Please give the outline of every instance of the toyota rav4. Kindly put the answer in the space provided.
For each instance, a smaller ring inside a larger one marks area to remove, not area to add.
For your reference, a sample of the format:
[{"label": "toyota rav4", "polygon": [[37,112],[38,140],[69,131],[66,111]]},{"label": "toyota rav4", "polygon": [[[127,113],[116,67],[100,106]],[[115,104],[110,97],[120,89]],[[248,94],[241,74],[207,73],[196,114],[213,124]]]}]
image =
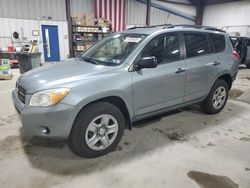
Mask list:
[{"label": "toyota rav4", "polygon": [[133,122],[144,118],[189,105],[199,103],[205,113],[213,114],[221,111],[225,105],[228,97],[228,93],[237,74],[238,68],[238,60],[233,48],[228,34],[215,28],[184,25],[164,25],[129,29],[123,32],[112,34],[95,44],[79,57],[43,66],[28,72],[19,77],[12,95],[13,102],[20,115],[24,129],[32,135],[61,140],[67,140],[72,151],[83,157],[97,157],[114,150],[122,137],[125,128],[131,129]]}]

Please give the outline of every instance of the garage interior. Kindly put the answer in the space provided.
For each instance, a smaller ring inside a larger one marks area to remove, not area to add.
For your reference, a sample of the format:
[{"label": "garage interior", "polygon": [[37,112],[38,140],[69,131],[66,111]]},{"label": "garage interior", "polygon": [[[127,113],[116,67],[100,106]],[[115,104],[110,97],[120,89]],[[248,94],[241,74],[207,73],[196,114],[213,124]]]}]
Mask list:
[{"label": "garage interior", "polygon": [[[114,151],[97,158],[82,158],[71,152],[66,142],[52,140],[30,136],[23,131],[22,124],[12,102],[11,94],[15,87],[17,79],[26,72],[51,64],[58,64],[62,61],[71,58],[76,58],[97,42],[115,32],[121,32],[134,27],[148,27],[156,25],[192,25],[213,27],[224,31],[234,38],[244,37],[247,51],[245,59],[250,58],[250,0],[244,0],[8,0],[0,0],[0,137],[0,184],[4,187],[129,187],[210,188],[250,188],[250,182],[250,67],[242,62],[239,66],[239,71],[230,91],[227,103],[223,110],[218,114],[208,115],[201,112],[199,106],[195,105],[168,112],[133,123],[132,131],[126,129],[123,137]],[[232,42],[236,51],[238,42]]]}]

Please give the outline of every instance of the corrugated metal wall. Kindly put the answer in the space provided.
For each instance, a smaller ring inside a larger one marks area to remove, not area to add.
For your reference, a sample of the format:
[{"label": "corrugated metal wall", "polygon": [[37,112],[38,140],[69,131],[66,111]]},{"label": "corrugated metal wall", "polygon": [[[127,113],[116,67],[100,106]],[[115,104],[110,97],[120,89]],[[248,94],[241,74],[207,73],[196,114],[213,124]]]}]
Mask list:
[{"label": "corrugated metal wall", "polygon": [[129,25],[145,25],[146,23],[146,5],[142,3],[138,2],[134,0],[128,0],[127,3],[127,11],[126,24]]},{"label": "corrugated metal wall", "polygon": [[72,16],[76,16],[80,13],[94,13],[94,0],[71,0],[71,12]]},{"label": "corrugated metal wall", "polygon": [[164,11],[160,10],[156,8],[152,7],[151,10],[151,19],[150,21],[151,25],[164,24],[194,24],[194,22],[190,20],[188,20],[179,16],[173,15],[175,14],[168,13]]},{"label": "corrugated metal wall", "polygon": [[[138,26],[139,25],[145,25],[146,23],[146,5],[143,3],[139,2],[135,0],[128,0],[127,9],[127,27],[133,26],[134,25]],[[176,15],[172,14],[162,10],[152,7],[151,10],[151,17],[150,24],[152,25],[169,23],[170,24],[194,24],[194,22]],[[193,12],[191,6],[189,12]]]},{"label": "corrugated metal wall", "polygon": [[66,9],[65,0],[0,0],[0,17],[5,18],[15,18],[24,19],[35,20],[44,16],[48,16],[52,17],[52,20],[57,21],[65,21],[66,19]]},{"label": "corrugated metal wall", "polygon": [[238,1],[236,2],[226,3],[222,4],[212,5],[205,7],[203,19],[203,25],[212,26],[224,29],[229,32],[232,33],[238,32],[243,36],[250,36],[249,30],[250,22],[250,1]]}]

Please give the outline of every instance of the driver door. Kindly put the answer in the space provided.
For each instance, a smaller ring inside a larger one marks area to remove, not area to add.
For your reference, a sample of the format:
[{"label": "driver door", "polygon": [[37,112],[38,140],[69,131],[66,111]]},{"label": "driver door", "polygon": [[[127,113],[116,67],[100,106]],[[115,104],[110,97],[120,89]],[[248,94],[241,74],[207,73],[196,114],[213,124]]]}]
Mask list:
[{"label": "driver door", "polygon": [[140,119],[140,116],[146,116],[151,113],[157,112],[176,105],[183,103],[185,83],[185,61],[182,59],[180,43],[180,38],[178,33],[169,33],[167,34],[159,35],[150,41],[142,51],[138,58],[139,60],[144,57],[155,56],[158,62],[158,66],[155,68],[141,69],[137,71],[132,72],[133,95],[134,103],[134,107],[136,119]]}]

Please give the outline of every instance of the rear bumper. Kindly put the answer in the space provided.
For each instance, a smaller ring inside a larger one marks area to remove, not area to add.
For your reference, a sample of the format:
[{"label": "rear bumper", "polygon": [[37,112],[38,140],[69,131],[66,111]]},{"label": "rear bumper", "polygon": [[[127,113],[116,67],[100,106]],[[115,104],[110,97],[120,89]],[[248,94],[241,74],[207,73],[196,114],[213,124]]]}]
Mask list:
[{"label": "rear bumper", "polygon": [[[64,140],[68,138],[73,122],[72,118],[72,114],[74,110],[74,106],[60,103],[52,107],[35,107],[25,106],[20,100],[17,95],[17,91],[15,89],[12,93],[12,98],[14,105],[16,108],[23,126],[24,130],[29,134],[33,136],[36,136],[48,138],[59,140]],[[50,130],[48,134],[43,133],[42,131],[44,127],[48,128]]]}]

